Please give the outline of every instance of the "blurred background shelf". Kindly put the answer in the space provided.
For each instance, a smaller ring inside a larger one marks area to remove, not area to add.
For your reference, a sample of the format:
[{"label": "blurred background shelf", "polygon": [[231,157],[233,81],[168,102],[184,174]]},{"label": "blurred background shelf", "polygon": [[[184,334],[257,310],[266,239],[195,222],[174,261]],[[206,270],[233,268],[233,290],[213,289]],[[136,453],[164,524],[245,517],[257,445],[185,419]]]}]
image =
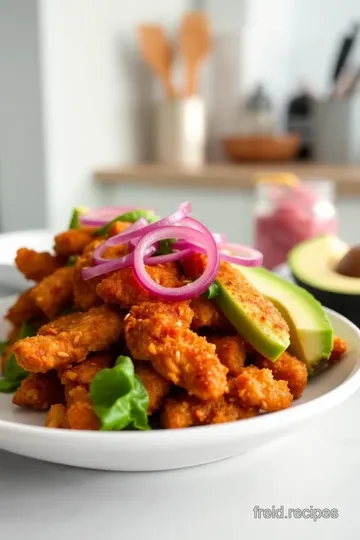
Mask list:
[{"label": "blurred background shelf", "polygon": [[152,186],[181,187],[188,187],[210,189],[243,189],[248,190],[253,187],[252,178],[257,174],[272,171],[289,171],[305,179],[316,179],[325,178],[333,180],[336,184],[338,194],[360,196],[360,166],[315,164],[309,163],[287,163],[285,164],[250,164],[242,165],[220,164],[211,164],[198,169],[188,169],[150,164],[142,164],[127,166],[117,166],[98,169],[94,173],[94,179],[99,184],[110,184],[114,186],[129,183]]}]

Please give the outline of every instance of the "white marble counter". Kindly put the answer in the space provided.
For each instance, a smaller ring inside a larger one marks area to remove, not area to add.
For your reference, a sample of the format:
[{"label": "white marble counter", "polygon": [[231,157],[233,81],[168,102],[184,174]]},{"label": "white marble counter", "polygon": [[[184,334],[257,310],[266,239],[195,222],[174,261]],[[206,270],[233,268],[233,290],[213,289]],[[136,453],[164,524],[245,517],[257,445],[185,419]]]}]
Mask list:
[{"label": "white marble counter", "polygon": [[[296,434],[264,447],[254,453],[214,464],[185,470],[156,473],[110,473],[77,469],[43,463],[0,452],[0,540],[78,540],[120,539],[129,540],[213,540],[222,539],[281,540],[356,539],[360,537],[360,522],[357,505],[360,480],[360,429],[358,419],[360,393],[342,406],[318,419]],[[254,519],[253,507],[283,506],[287,508],[338,508],[339,519],[321,519],[315,523],[310,519]]]}]

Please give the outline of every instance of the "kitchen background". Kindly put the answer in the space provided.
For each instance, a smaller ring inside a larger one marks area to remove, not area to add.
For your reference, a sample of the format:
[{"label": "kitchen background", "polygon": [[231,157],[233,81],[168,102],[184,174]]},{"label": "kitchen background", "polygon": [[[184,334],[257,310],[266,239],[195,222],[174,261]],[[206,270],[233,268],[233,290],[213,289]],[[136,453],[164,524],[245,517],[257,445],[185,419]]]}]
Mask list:
[{"label": "kitchen background", "polygon": [[[123,167],[150,162],[154,156],[154,103],[163,96],[160,85],[140,55],[137,34],[139,24],[160,22],[175,39],[184,12],[195,9],[208,12],[213,34],[210,54],[201,70],[201,93],[205,99],[209,123],[207,149],[213,162],[222,159],[221,138],[228,133],[242,131],[246,122],[242,106],[261,82],[271,103],[271,121],[276,129],[284,131],[286,124],[286,109],[291,98],[304,84],[316,97],[327,96],[332,91],[331,76],[339,45],[344,36],[360,18],[359,0],[210,0],[199,2],[184,0],[134,0],[130,2],[109,0],[0,0],[0,223],[2,231],[38,228],[62,229],[66,226],[71,209],[76,205],[133,204],[153,206],[161,213],[168,213],[181,201],[190,199],[198,217],[215,230],[220,228],[234,240],[251,243],[253,237],[252,214],[254,194],[251,182],[258,165],[190,170]],[[306,178],[325,177],[336,181],[341,236],[350,242],[358,242],[357,223],[360,205],[360,156],[349,151],[349,158],[332,166],[299,168],[291,163],[280,165],[285,170],[299,172]],[[356,111],[328,131],[334,136],[328,144],[336,147],[346,139],[349,146],[356,146],[356,126],[346,124],[357,115],[355,95],[352,102]],[[351,62],[360,64],[360,48],[356,41]],[[182,81],[182,67],[178,65],[174,72],[178,86]]]}]

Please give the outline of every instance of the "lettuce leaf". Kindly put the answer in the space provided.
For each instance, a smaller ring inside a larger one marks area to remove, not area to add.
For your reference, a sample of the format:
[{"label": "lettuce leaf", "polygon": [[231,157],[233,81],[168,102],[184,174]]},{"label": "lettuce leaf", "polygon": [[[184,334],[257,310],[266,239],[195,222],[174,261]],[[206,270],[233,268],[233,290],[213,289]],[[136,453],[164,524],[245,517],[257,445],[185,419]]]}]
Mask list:
[{"label": "lettuce leaf", "polygon": [[[4,377],[3,379],[0,379],[0,392],[5,393],[14,392],[20,385],[21,381],[27,377],[28,373],[27,371],[17,364],[15,355],[11,353],[8,359],[6,366]],[[20,331],[19,336],[19,340],[36,335],[37,327],[27,322],[23,322]]]},{"label": "lettuce leaf", "polygon": [[101,429],[106,431],[130,429],[143,430],[151,429],[148,423],[147,411],[149,403],[149,397],[146,390],[141,381],[135,374],[132,360],[126,356],[119,356],[113,368],[103,370],[96,375],[91,384],[90,393],[92,399],[94,410],[101,422]]},{"label": "lettuce leaf", "polygon": [[116,217],[108,223],[102,227],[95,230],[93,233],[94,236],[106,236],[112,224],[118,221],[123,222],[127,222],[134,223],[142,217],[146,219],[151,223],[156,222],[160,217],[156,216],[153,210],[145,210],[137,209],[139,210],[134,210],[121,215]]}]

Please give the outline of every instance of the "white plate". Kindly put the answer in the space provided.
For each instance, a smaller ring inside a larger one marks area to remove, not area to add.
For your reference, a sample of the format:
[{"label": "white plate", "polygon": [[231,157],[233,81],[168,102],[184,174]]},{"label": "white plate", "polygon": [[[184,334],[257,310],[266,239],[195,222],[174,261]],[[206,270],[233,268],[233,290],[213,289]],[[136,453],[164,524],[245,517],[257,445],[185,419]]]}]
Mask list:
[{"label": "white plate", "polygon": [[[341,362],[310,382],[301,400],[297,400],[292,407],[286,410],[232,423],[190,428],[181,430],[167,430],[143,432],[86,432],[43,428],[44,414],[23,410],[12,405],[10,395],[0,393],[0,448],[22,455],[51,462],[81,467],[108,470],[137,471],[163,470],[198,465],[222,459],[247,452],[299,428],[313,417],[339,404],[355,392],[360,387],[360,331],[344,317],[329,311],[336,335],[340,336],[349,343],[349,351]],[[13,299],[0,299],[0,315],[2,315]],[[7,324],[0,318],[0,339],[4,339]]]},{"label": "white plate", "polygon": [[14,264],[17,249],[24,246],[37,251],[48,251],[52,249],[54,235],[51,231],[45,230],[33,230],[31,231],[22,231],[0,234],[0,292],[2,296],[16,293],[25,289],[30,286],[28,281],[19,273]]}]

